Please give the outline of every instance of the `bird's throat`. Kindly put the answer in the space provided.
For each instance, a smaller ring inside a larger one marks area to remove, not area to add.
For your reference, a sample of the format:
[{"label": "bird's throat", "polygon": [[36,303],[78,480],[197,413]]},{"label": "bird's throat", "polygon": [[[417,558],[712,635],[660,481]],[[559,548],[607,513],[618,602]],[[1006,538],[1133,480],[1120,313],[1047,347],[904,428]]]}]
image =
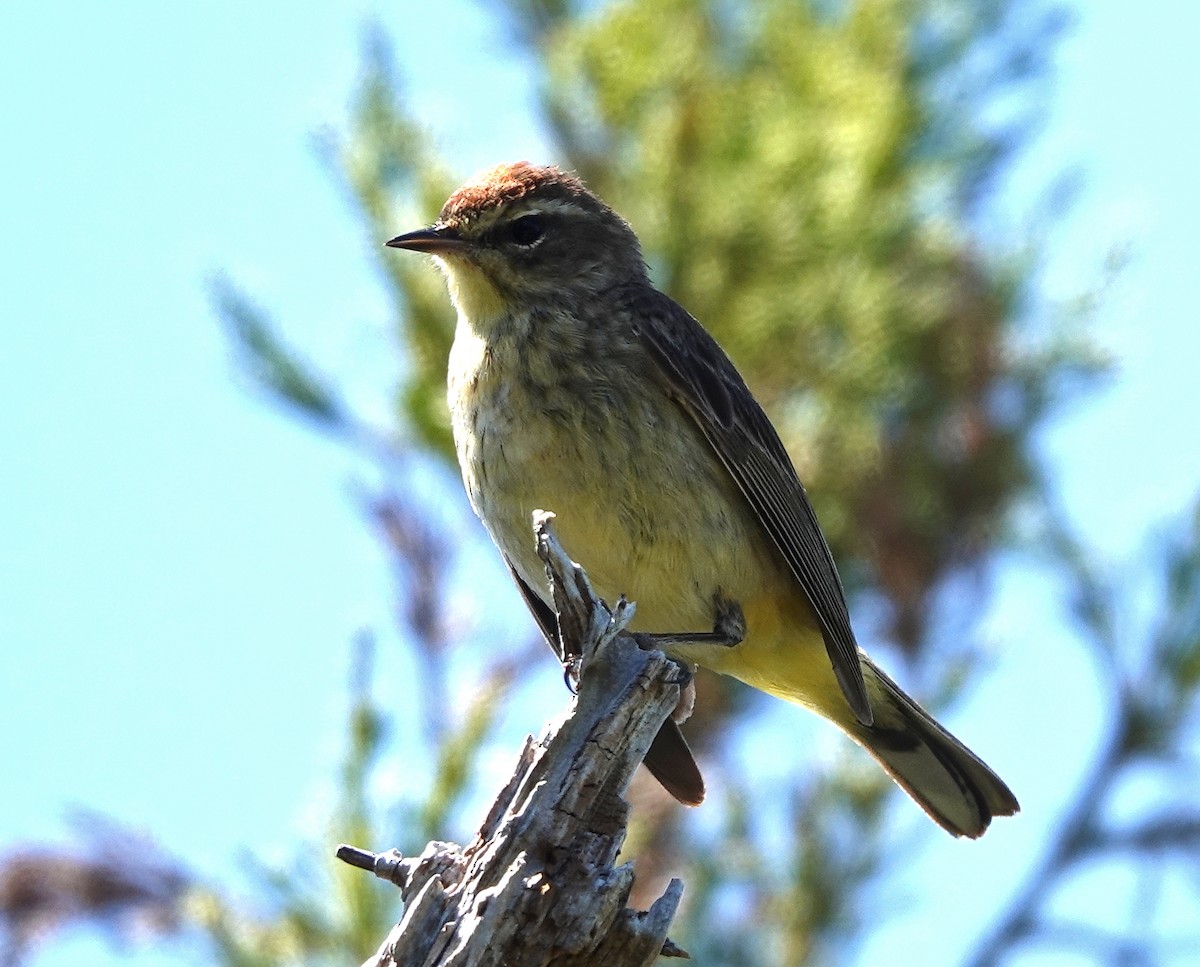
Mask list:
[{"label": "bird's throat", "polygon": [[483,271],[473,265],[452,257],[438,257],[437,261],[446,275],[449,293],[460,318],[479,334],[485,336],[509,314],[510,307],[500,292]]}]

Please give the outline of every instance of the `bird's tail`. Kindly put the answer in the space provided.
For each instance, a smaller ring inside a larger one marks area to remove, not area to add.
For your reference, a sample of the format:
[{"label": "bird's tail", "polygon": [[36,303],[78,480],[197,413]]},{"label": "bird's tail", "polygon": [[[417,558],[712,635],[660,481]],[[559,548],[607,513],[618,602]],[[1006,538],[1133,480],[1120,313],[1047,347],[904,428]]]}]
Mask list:
[{"label": "bird's tail", "polygon": [[1011,815],[1019,810],[1019,803],[1006,785],[988,766],[928,714],[868,658],[860,654],[874,714],[874,725],[864,726],[855,721],[845,726],[848,732],[874,756],[897,783],[941,826],[956,836],[978,837],[986,830],[993,817]]}]

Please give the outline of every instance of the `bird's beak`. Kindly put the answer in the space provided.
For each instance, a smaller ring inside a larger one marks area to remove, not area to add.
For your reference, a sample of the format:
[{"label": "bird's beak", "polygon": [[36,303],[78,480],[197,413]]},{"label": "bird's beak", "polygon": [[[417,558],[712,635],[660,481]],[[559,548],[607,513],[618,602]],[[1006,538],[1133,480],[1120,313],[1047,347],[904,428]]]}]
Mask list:
[{"label": "bird's beak", "polygon": [[446,253],[461,249],[467,243],[455,229],[435,225],[427,229],[423,229],[398,236],[386,242],[386,246],[433,254]]}]

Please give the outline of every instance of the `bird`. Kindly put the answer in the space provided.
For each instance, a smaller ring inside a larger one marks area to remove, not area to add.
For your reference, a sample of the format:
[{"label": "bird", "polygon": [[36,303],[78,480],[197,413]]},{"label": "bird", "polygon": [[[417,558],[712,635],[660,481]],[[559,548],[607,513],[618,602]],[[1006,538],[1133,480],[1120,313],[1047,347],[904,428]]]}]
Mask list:
[{"label": "bird", "polygon": [[[560,540],[585,567],[598,594],[611,602],[623,594],[637,605],[631,628],[688,669],[699,665],[818,713],[864,747],[934,821],[954,836],[979,837],[995,817],[1017,813],[1018,801],[998,775],[909,696],[859,648],[836,566],[814,510],[779,435],[728,356],[697,320],[652,283],[638,237],[627,222],[567,170],[524,162],[500,164],[470,178],[449,197],[433,225],[392,238],[387,246],[430,255],[443,273],[458,318],[448,360],[447,395],[457,456],[470,504],[490,534],[548,641],[555,642],[554,614],[531,532],[531,516],[537,509],[553,511]],[[651,772],[678,801],[695,806],[706,795],[703,780],[675,720],[668,719],[644,759]]]}]

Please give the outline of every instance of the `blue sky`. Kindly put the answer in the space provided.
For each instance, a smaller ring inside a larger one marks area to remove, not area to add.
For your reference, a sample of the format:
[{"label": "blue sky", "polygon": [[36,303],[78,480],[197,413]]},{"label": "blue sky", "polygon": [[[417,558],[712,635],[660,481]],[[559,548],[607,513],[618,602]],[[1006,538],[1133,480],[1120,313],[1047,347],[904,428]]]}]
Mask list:
[{"label": "blue sky", "polygon": [[[0,11],[0,117],[4,118],[3,257],[0,261],[0,430],[7,455],[0,476],[0,654],[0,843],[61,838],[68,809],[83,805],[140,826],[214,877],[233,870],[247,844],[281,857],[297,837],[320,834],[314,826],[338,750],[349,640],[361,627],[390,628],[388,571],[349,494],[369,470],[331,443],[277,414],[238,376],[209,303],[205,282],[221,269],[273,310],[291,339],[339,379],[353,379],[368,411],[387,411],[390,346],[388,307],[372,271],[373,252],[310,144],[317,127],[340,124],[358,72],[361,24],[377,14],[392,34],[419,113],[462,175],[499,159],[545,158],[545,144],[522,110],[532,91],[492,24],[463,1],[452,2],[165,5],[145,3],[5,5]],[[1134,257],[1099,311],[1096,332],[1120,362],[1112,386],[1073,409],[1046,434],[1042,448],[1077,525],[1110,561],[1123,562],[1184,513],[1200,484],[1200,446],[1195,445],[1200,278],[1194,264],[1200,203],[1195,177],[1198,7],[1158,0],[1134,6],[1108,0],[1087,5],[1060,50],[1048,127],[1007,187],[1001,210],[1019,215],[1037,188],[1068,166],[1080,165],[1086,180],[1076,207],[1050,235],[1044,291],[1063,300],[1096,282],[1109,248],[1128,242]],[[1100,726],[1090,668],[1056,615],[1052,594],[1018,571],[1005,575],[985,629],[998,654],[996,675],[952,719],[1021,793],[1027,817],[972,847],[969,871],[949,840],[924,849],[908,906],[872,944],[914,943],[959,877],[986,874],[1009,889],[1084,765],[1090,737]],[[103,962],[90,940],[71,938],[44,963]],[[1078,683],[1077,711],[1066,724],[1052,713],[1062,680]]]}]

